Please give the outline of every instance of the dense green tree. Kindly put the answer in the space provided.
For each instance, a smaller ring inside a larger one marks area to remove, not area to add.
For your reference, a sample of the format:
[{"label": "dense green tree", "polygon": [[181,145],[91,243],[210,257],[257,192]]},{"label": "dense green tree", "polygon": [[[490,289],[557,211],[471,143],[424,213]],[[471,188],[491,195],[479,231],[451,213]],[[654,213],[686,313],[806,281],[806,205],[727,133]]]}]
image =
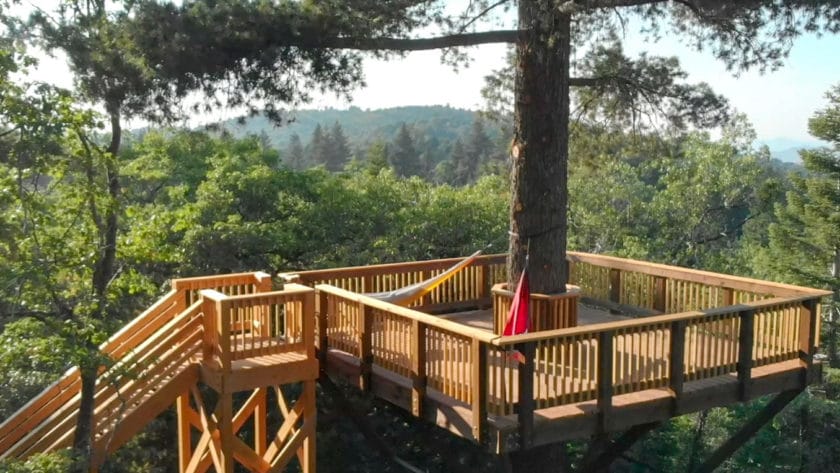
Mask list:
[{"label": "dense green tree", "polygon": [[380,171],[389,167],[389,149],[388,145],[385,141],[379,140],[369,145],[365,154],[366,162],[366,167],[372,174],[378,174]]},{"label": "dense green tree", "polygon": [[310,140],[306,148],[309,162],[315,165],[327,165],[329,152],[328,137],[324,131],[320,124],[315,127]]},{"label": "dense green tree", "polygon": [[291,169],[300,170],[307,168],[304,150],[299,134],[295,133],[291,135],[285,154],[284,160]]},{"label": "dense green tree", "polygon": [[414,176],[420,176],[422,172],[419,154],[415,146],[414,139],[407,125],[404,122],[400,127],[392,145],[392,150],[389,157],[391,165],[399,176],[407,177]]},{"label": "dense green tree", "polygon": [[350,158],[351,153],[347,139],[340,124],[336,121],[330,130],[326,137],[327,158],[326,165],[327,170],[334,172],[342,171]]},{"label": "dense green tree", "polygon": [[830,144],[831,146],[813,150],[806,150],[799,153],[808,174],[791,176],[795,188],[787,194],[785,203],[776,206],[775,213],[778,222],[769,227],[769,256],[759,261],[770,265],[779,276],[789,281],[830,290],[834,292],[830,304],[824,305],[823,314],[828,332],[826,348],[832,367],[839,366],[837,347],[837,324],[840,319],[840,84],[827,91],[828,106],[814,114],[809,121],[809,130],[812,135]]},{"label": "dense green tree", "polygon": [[467,152],[460,138],[454,142],[450,156],[451,166],[448,171],[452,174],[446,177],[445,182],[448,182],[454,185],[464,185],[471,181],[468,180],[470,164],[470,156]]},{"label": "dense green tree", "polygon": [[[170,78],[167,90],[181,91],[199,89],[212,96],[224,92],[232,104],[269,103],[269,114],[276,114],[278,105],[308,99],[300,84],[315,85],[345,93],[361,81],[361,51],[402,51],[464,46],[492,42],[517,42],[518,48],[516,74],[511,206],[510,276],[515,279],[524,264],[526,240],[533,263],[535,291],[563,291],[565,284],[567,174],[570,86],[609,87],[620,97],[640,98],[676,112],[665,116],[705,126],[720,118],[722,102],[705,87],[674,88],[669,63],[615,60],[615,53],[586,45],[611,42],[625,26],[625,13],[634,15],[643,31],[656,38],[668,27],[694,46],[706,48],[732,68],[779,66],[791,43],[802,31],[837,30],[840,6],[834,1],[745,3],[697,0],[683,2],[588,0],[567,1],[523,0],[518,3],[517,30],[480,30],[486,25],[495,24],[493,12],[509,8],[513,1],[469,1],[465,11],[450,15],[441,1],[343,2],[339,5],[288,1],[269,4],[239,0],[212,2],[213,8],[207,8],[204,0],[187,2],[135,2],[131,28],[135,44],[146,54],[145,61]],[[583,71],[600,73],[595,76],[571,77],[573,44],[575,50],[589,50],[595,57]],[[430,38],[411,37],[420,30],[441,34]]]}]

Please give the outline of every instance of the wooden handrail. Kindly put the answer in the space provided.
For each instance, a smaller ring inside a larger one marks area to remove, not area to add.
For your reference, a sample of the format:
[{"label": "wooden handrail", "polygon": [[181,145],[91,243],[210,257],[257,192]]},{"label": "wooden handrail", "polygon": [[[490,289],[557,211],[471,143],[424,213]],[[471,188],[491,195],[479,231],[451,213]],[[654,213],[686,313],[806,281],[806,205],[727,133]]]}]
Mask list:
[{"label": "wooden handrail", "polygon": [[728,288],[753,292],[767,293],[781,297],[806,295],[815,296],[827,296],[833,293],[828,291],[780,283],[766,281],[699,270],[604,255],[583,253],[570,251],[567,255],[567,261],[574,263],[585,263],[608,268],[668,278],[700,283],[712,286]]},{"label": "wooden handrail", "polygon": [[367,296],[338,288],[330,285],[320,284],[315,286],[316,290],[323,293],[332,294],[348,300],[356,302],[403,317],[409,320],[415,320],[426,325],[467,337],[476,339],[482,342],[490,343],[497,339],[498,337],[484,330],[471,327],[421,312],[392,304]]},{"label": "wooden handrail", "polygon": [[512,336],[494,337],[491,343],[497,346],[507,346],[527,342],[536,341],[558,337],[600,333],[600,332],[644,326],[659,323],[675,322],[716,315],[736,313],[745,310],[776,306],[775,305],[809,301],[821,296],[809,295],[801,295],[796,297],[781,297],[704,310],[645,317],[635,319],[594,324]]},{"label": "wooden handrail", "polygon": [[[428,270],[446,270],[464,258],[447,258],[415,262],[390,263],[373,265],[312,270],[286,273],[299,277],[304,284],[308,284],[312,281],[321,281],[331,279],[336,279],[351,276],[358,276],[392,274],[406,272]],[[499,254],[495,255],[479,255],[471,265],[478,266],[493,264],[503,264],[506,260],[506,255]]]}]

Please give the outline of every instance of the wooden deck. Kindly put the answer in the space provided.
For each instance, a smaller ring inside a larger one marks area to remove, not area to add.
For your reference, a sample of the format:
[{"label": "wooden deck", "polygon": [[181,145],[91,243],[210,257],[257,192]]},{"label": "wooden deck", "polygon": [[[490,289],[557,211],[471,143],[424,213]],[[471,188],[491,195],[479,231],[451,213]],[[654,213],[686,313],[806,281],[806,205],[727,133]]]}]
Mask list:
[{"label": "wooden deck", "polygon": [[[569,253],[571,283],[581,288],[582,301],[596,301],[598,306],[573,304],[575,296],[536,296],[541,323],[566,327],[508,337],[497,335],[504,312],[499,294],[490,290],[506,278],[503,255],[484,256],[408,308],[397,306],[365,295],[415,284],[448,269],[457,259],[301,272],[281,278],[287,283],[277,292],[264,272],[173,280],[173,290],[105,343],[100,349],[116,363],[102,372],[96,390],[97,463],[127,440],[169,404],[178,406],[180,472],[233,471],[234,461],[253,471],[278,471],[296,455],[307,473],[314,472],[315,380],[321,367],[331,375],[500,454],[570,439],[626,429],[694,411],[745,401],[765,394],[804,389],[820,373],[813,361],[819,342],[819,300],[830,292],[596,255]],[[71,445],[81,383],[78,370],[72,370],[0,425],[0,458],[21,458]],[[283,424],[274,438],[266,430],[266,392],[274,388]],[[303,395],[293,403],[284,399],[277,385],[303,381]],[[200,382],[211,386],[220,398],[211,413],[196,385]],[[237,434],[247,419],[254,418],[256,435],[252,449]],[[234,392],[253,391],[245,402],[234,406]],[[634,317],[618,315],[614,310],[628,310]]]}]

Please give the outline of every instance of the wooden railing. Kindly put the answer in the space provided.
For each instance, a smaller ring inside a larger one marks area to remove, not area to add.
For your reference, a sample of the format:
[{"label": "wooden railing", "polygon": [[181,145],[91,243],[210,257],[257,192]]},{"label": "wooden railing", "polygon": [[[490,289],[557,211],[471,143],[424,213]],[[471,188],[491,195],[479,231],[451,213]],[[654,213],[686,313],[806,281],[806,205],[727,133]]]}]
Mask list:
[{"label": "wooden railing", "polygon": [[568,252],[570,283],[581,287],[584,295],[594,300],[663,313],[677,313],[689,311],[710,309],[778,297],[793,297],[815,293],[808,288],[690,269],[600,255],[572,252]]},{"label": "wooden railing", "polygon": [[[420,413],[427,390],[433,390],[471,406],[475,439],[482,438],[485,415],[517,415],[521,425],[532,425],[534,410],[594,400],[603,412],[610,410],[613,396],[660,388],[670,389],[678,398],[685,383],[735,373],[745,391],[754,367],[791,360],[801,360],[806,368],[812,361],[819,322],[818,301],[828,292],[811,289],[609,257],[570,253],[571,282],[580,286],[587,297],[658,312],[673,310],[679,313],[505,337],[435,317],[414,309],[398,307],[351,291],[324,284],[318,284],[318,344],[324,358],[328,347],[344,351],[360,359],[361,387],[369,389],[373,365],[411,379],[413,413]],[[376,267],[344,268],[336,273],[318,272],[353,288],[369,288],[365,280],[377,280]],[[420,262],[404,266],[386,264],[389,275],[407,269],[422,271]],[[299,275],[302,282],[317,280],[309,272]],[[487,257],[494,264],[501,264],[499,257]],[[449,267],[449,260],[438,267]],[[459,300],[445,299],[449,304]]]},{"label": "wooden railing", "polygon": [[204,323],[204,362],[218,363],[223,370],[230,371],[232,362],[243,359],[295,351],[300,352],[311,352],[314,359],[314,303],[315,291],[311,288],[295,284],[287,284],[282,291],[232,296],[227,296],[214,290],[206,289],[200,292],[203,300],[202,309],[205,314]]},{"label": "wooden railing", "polygon": [[[319,284],[326,284],[359,294],[390,291],[423,281],[441,273],[463,259],[461,258],[437,260],[308,271],[284,275],[288,280],[313,287]],[[492,285],[506,280],[505,255],[479,256],[472,264],[410,306],[429,312],[439,312],[468,307],[490,307]]]},{"label": "wooden railing", "polygon": [[[103,354],[116,362],[133,352],[146,340],[197,300],[195,294],[202,289],[213,288],[226,293],[257,292],[270,288],[271,281],[266,273],[243,273],[241,274],[180,279],[171,281],[173,289],[148,309],[142,313],[109,338],[100,348]],[[79,394],[81,386],[81,380],[78,368],[72,367],[60,379],[49,386],[0,425],[0,452],[6,452],[28,432],[46,420],[69,401]]]},{"label": "wooden railing", "polygon": [[321,356],[325,359],[328,348],[336,348],[354,355],[360,360],[360,388],[370,390],[372,369],[374,365],[411,379],[412,385],[412,413],[422,415],[423,401],[429,389],[471,406],[473,412],[475,435],[480,438],[480,427],[486,419],[487,399],[487,348],[495,336],[486,331],[469,327],[408,308],[401,307],[339,288],[324,284],[315,286],[318,292],[318,337]]}]

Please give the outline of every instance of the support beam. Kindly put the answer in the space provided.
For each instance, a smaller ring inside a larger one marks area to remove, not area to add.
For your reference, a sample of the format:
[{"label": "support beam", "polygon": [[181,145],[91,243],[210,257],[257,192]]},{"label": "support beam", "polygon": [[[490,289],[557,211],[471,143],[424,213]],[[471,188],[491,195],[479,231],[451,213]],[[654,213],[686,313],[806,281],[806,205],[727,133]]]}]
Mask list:
[{"label": "support beam", "polygon": [[714,452],[710,456],[694,473],[711,473],[750,439],[768,422],[777,414],[781,411],[803,391],[799,390],[792,390],[783,392],[777,395],[758,413],[750,420],[737,432]]},{"label": "support beam", "polygon": [[646,434],[660,425],[659,421],[651,423],[637,425],[628,430],[615,440],[606,442],[598,448],[594,443],[590,449],[590,451],[586,453],[577,470],[580,473],[595,473],[607,470],[610,465],[640,440]]}]

